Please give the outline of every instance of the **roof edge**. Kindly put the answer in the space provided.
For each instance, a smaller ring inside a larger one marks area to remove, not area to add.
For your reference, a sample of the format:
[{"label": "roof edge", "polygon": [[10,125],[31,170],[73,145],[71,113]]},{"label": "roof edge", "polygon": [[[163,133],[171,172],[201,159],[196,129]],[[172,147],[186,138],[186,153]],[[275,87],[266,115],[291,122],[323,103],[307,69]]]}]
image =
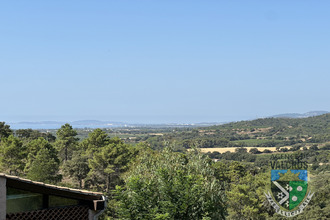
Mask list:
[{"label": "roof edge", "polygon": [[28,184],[34,185],[34,186],[46,188],[52,190],[58,190],[64,192],[75,194],[77,194],[94,197],[101,198],[102,198],[103,194],[103,193],[89,191],[71,188],[67,187],[63,187],[50,184],[47,184],[42,182],[34,181],[16,176],[8,175],[9,174],[0,173],[0,177],[3,177],[12,181],[9,182],[18,182]]}]

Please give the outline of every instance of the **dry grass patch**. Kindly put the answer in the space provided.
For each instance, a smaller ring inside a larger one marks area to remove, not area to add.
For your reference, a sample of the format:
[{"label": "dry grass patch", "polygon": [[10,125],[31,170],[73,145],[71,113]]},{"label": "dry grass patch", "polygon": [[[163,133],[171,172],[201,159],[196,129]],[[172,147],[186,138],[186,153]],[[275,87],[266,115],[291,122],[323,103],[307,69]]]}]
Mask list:
[{"label": "dry grass patch", "polygon": [[[228,151],[231,152],[235,152],[235,149],[238,147],[230,147],[226,148],[200,148],[201,152],[203,153],[212,152],[216,152],[223,153]],[[251,148],[256,148],[260,151],[262,152],[266,149],[273,151],[273,152],[276,151],[276,147],[245,147],[247,150],[249,152]],[[287,148],[292,148],[288,146],[287,146],[286,147]],[[285,148],[285,147],[281,147],[281,148]]]}]

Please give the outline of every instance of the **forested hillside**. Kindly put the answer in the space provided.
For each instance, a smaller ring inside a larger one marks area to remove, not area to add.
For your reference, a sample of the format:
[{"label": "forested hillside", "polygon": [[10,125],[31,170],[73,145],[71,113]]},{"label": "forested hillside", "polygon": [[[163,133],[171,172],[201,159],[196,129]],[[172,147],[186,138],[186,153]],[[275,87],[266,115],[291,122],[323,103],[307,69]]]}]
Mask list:
[{"label": "forested hillside", "polygon": [[308,146],[315,144],[323,144],[330,141],[330,113],[318,116],[300,119],[278,118],[267,118],[248,121],[235,122],[222,125],[188,130],[184,131],[177,131],[156,137],[150,137],[146,140],[156,149],[163,147],[162,142],[167,141],[175,141],[181,148],[186,148],[187,149],[194,146],[201,148],[237,147],[279,147],[300,145],[301,147]]},{"label": "forested hillside", "polygon": [[[288,128],[283,131],[290,131],[290,133],[299,132],[303,131],[309,134],[313,133],[314,134],[318,134],[329,133],[330,128],[329,127],[330,117],[330,113],[324,114],[319,116],[304,118],[295,119],[289,118],[267,118],[259,119],[248,121],[244,121],[232,123],[225,124],[220,126],[215,126],[214,129],[229,128],[254,128],[271,127],[275,127]],[[297,130],[301,128],[303,130]]]}]

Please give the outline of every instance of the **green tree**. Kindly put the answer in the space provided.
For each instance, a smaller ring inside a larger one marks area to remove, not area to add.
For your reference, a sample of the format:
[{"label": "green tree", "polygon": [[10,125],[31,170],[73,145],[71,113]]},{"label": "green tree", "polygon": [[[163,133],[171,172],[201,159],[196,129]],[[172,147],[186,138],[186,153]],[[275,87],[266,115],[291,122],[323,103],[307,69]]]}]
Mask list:
[{"label": "green tree", "polygon": [[30,141],[27,145],[27,153],[28,151],[27,159],[27,163],[24,170],[27,172],[29,171],[30,167],[36,158],[37,155],[39,151],[43,149],[47,149],[49,152],[49,156],[54,159],[58,164],[59,162],[59,160],[57,156],[57,151],[48,141],[41,137],[38,137],[40,138]]},{"label": "green tree", "polygon": [[259,148],[251,148],[249,152],[253,154],[260,154],[261,152],[257,149]]},{"label": "green tree", "polygon": [[51,152],[46,148],[42,148],[44,149],[39,150],[35,158],[27,171],[27,178],[37,181],[48,183],[54,183],[52,184],[59,182],[61,179],[61,174],[60,176],[58,172],[59,170],[59,162],[54,159]]},{"label": "green tree", "polygon": [[55,143],[55,145],[57,148],[59,152],[60,158],[65,161],[66,161],[71,158],[73,151],[75,150],[78,143],[77,133],[72,127],[70,124],[66,123],[65,125],[61,126],[61,128],[57,130],[56,135],[57,135],[57,139]]},{"label": "green tree", "polygon": [[206,156],[194,151],[190,151],[185,155],[181,153],[173,152],[173,150],[167,148],[159,153],[148,150],[143,151],[129,172],[125,177],[126,187],[117,187],[116,191],[119,201],[118,206],[119,216],[123,219],[178,219],[182,220],[201,219],[224,219],[226,212],[224,188],[222,184],[215,176],[215,171],[212,166],[212,161]]},{"label": "green tree", "polygon": [[50,142],[54,142],[56,138],[55,136],[54,136],[49,132],[44,133],[37,130],[29,129],[19,129],[15,131],[16,136],[22,139],[26,139],[30,140],[39,139],[37,138],[42,137],[46,139],[46,140]]},{"label": "green tree", "polygon": [[272,153],[272,151],[268,149],[266,149],[262,152],[265,153]]},{"label": "green tree", "polygon": [[81,143],[80,145],[81,149],[87,152],[87,154],[90,158],[92,157],[94,153],[99,151],[104,147],[110,143],[110,139],[106,133],[100,129],[95,129],[94,131],[88,134],[88,138],[84,139]]},{"label": "green tree", "polygon": [[75,180],[79,182],[79,188],[83,188],[83,181],[87,176],[87,175],[90,170],[89,166],[88,165],[88,157],[81,151],[75,151],[73,154],[72,159],[65,162],[64,162],[63,166],[63,170],[66,175],[73,178]]},{"label": "green tree", "polygon": [[34,135],[34,133],[35,133],[33,129],[19,129],[15,131],[16,136],[23,139],[23,138],[27,139]]},{"label": "green tree", "polygon": [[235,152],[238,153],[247,153],[247,148],[241,147],[239,148],[235,148]]},{"label": "green tree", "polygon": [[11,135],[7,138],[3,138],[0,144],[0,165],[3,171],[8,171],[10,175],[11,174],[18,175],[23,171],[25,163],[26,155],[26,151],[24,146],[23,145],[22,141],[12,135]]},{"label": "green tree", "polygon": [[314,151],[320,150],[319,149],[317,145],[312,145],[309,149],[309,150]]},{"label": "green tree", "polygon": [[89,159],[89,166],[91,169],[88,175],[89,177],[89,184],[94,187],[96,187],[100,190],[105,190],[108,192],[110,189],[115,187],[115,185],[120,184],[120,174],[127,170],[128,164],[134,155],[135,153],[135,149],[129,145],[125,144],[118,138],[114,138],[114,140],[110,140],[110,144],[102,148],[97,152],[94,153],[93,158]]},{"label": "green tree", "polygon": [[266,181],[270,178],[265,174],[260,174],[254,176],[249,173],[238,180],[235,184],[231,184],[231,189],[227,192],[228,202],[228,208],[229,214],[228,219],[238,220],[255,219],[267,219],[269,215],[268,216],[268,212],[271,212],[271,208],[264,195],[265,189],[268,182]]},{"label": "green tree", "polygon": [[5,122],[0,122],[0,142],[1,140],[1,139],[9,137],[13,132],[12,131],[10,128],[10,126],[5,124]]},{"label": "green tree", "polygon": [[281,148],[280,151],[283,152],[288,152],[290,150],[288,148],[284,147],[285,148]]}]

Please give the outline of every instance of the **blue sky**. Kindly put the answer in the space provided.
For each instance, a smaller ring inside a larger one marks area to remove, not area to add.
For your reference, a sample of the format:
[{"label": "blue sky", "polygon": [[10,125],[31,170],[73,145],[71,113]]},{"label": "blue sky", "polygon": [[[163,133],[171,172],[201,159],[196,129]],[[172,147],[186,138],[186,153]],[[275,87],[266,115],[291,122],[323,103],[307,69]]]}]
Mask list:
[{"label": "blue sky", "polygon": [[153,1],[149,0],[121,1],[87,1],[79,0],[41,1],[31,0],[29,1],[1,1],[0,6],[0,94],[1,103],[0,121],[13,122],[22,121],[61,120],[71,121],[85,119],[151,123],[160,122],[217,122],[247,119],[291,112],[302,113],[313,110],[330,110],[330,73],[330,56],[329,1],[191,1]]}]

